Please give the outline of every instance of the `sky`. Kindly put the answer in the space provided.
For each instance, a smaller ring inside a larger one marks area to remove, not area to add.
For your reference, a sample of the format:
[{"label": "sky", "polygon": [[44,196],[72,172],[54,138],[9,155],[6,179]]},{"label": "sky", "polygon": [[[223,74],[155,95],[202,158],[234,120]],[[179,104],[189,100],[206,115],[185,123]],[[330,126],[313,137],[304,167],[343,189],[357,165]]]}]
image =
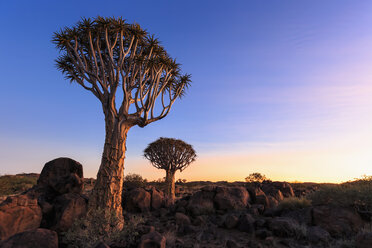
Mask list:
[{"label": "sky", "polygon": [[241,181],[252,172],[259,172],[274,180],[325,182],[342,182],[366,175],[372,175],[372,11],[372,1],[349,0],[261,1],[171,0],[115,1],[111,0],[101,1],[34,1],[0,1],[1,58],[0,63],[0,174],[40,172],[45,163],[57,157],[70,157],[83,164],[85,177],[95,177],[100,164],[104,139],[104,119],[100,104],[94,96],[76,84],[70,84],[54,66],[58,51],[51,42],[53,33],[66,26],[71,27],[82,17],[94,17],[99,16],[122,17],[130,23],[137,22],[150,33],[155,34],[172,57],[182,64],[183,72],[192,74],[192,86],[183,99],[177,101],[167,117],[144,128],[134,127],[129,131],[124,174],[137,173],[150,180],[164,177],[166,173],[153,167],[142,157],[145,146],[160,137],[179,138],[192,145],[198,154],[196,162],[175,177],[189,180]]}]

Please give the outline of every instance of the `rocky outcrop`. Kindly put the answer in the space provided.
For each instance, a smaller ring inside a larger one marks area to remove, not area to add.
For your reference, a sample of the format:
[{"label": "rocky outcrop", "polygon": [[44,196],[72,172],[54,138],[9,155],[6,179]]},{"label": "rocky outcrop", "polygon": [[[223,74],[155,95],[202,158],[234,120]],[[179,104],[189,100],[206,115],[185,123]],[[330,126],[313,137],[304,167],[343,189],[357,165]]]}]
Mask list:
[{"label": "rocky outcrop", "polygon": [[12,236],[6,240],[0,243],[0,248],[33,248],[37,247],[50,248],[58,248],[58,237],[56,232],[45,229],[40,228],[31,230],[19,233]]},{"label": "rocky outcrop", "polygon": [[38,197],[38,202],[42,209],[43,217],[41,227],[51,229],[59,232],[63,232],[68,230],[76,219],[80,218],[86,214],[88,199],[81,194],[83,189],[83,169],[81,164],[76,161],[69,158],[57,158],[45,164],[45,165],[41,173],[36,186],[32,190]]},{"label": "rocky outcrop", "polygon": [[23,194],[20,195],[9,197],[0,205],[0,240],[3,240],[17,233],[37,228],[39,227],[42,219],[42,211],[37,202],[36,198],[30,194]]},{"label": "rocky outcrop", "polygon": [[35,229],[39,227],[47,228],[55,230],[59,232],[66,231],[76,219],[81,217],[86,214],[87,198],[81,195],[83,187],[83,170],[81,164],[69,158],[59,158],[46,163],[41,173],[36,186],[24,193],[20,195],[10,197],[0,205],[0,239],[4,239],[14,234],[28,230]]},{"label": "rocky outcrop", "polygon": [[123,208],[130,212],[136,213],[141,212],[148,212],[151,210],[158,210],[165,207],[165,196],[163,192],[159,190],[152,186],[144,188],[135,188],[123,193]]},{"label": "rocky outcrop", "polygon": [[248,192],[245,188],[241,187],[216,187],[216,194],[214,198],[214,203],[216,204],[216,208],[219,210],[238,210],[245,209],[247,206],[250,199],[249,193]]},{"label": "rocky outcrop", "polygon": [[69,158],[57,158],[45,164],[38,180],[37,185],[39,187],[51,189],[59,194],[72,193],[76,193],[81,194],[83,187],[83,169],[81,164],[76,161]]},{"label": "rocky outcrop", "polygon": [[225,211],[244,210],[249,206],[250,196],[247,190],[243,187],[213,187],[207,186],[192,195],[189,200],[186,208],[191,214],[195,216],[214,213],[217,211]]}]

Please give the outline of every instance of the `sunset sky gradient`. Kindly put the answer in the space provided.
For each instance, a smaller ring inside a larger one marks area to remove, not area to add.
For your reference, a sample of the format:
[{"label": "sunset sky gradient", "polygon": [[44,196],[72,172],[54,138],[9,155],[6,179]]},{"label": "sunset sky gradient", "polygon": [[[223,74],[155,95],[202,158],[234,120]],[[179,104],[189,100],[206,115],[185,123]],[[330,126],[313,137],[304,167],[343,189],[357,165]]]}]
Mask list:
[{"label": "sunset sky gradient", "polygon": [[137,173],[151,180],[163,177],[165,173],[154,168],[141,156],[146,145],[159,137],[179,138],[193,145],[198,155],[197,161],[175,177],[189,180],[242,181],[249,173],[260,172],[274,180],[326,182],[340,182],[350,180],[365,174],[372,176],[372,2],[355,0],[269,1],[161,1],[28,1],[0,1],[1,54],[0,127],[0,174],[11,174],[25,172],[39,172],[47,161],[62,156],[71,157],[83,164],[85,177],[95,177],[99,166],[104,140],[104,123],[102,109],[97,99],[78,85],[69,83],[55,67],[54,59],[59,55],[51,41],[54,32],[65,26],[73,26],[81,17],[108,16],[121,16],[129,22],[137,22],[145,29],[159,37],[167,51],[182,64],[183,71],[192,74],[193,83],[185,98],[176,102],[170,114],[164,119],[143,128],[135,127],[129,130],[124,174]]}]

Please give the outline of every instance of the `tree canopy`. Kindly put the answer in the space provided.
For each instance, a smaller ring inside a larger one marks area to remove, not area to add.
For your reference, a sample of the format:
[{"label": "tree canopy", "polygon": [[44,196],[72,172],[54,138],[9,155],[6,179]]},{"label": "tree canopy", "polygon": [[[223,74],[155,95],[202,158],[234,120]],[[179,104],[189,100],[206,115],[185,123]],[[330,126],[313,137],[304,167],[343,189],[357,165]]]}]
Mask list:
[{"label": "tree canopy", "polygon": [[[55,33],[53,37],[53,42],[59,50],[61,54],[56,61],[58,69],[62,71],[67,79],[80,85],[85,89],[92,92],[102,103],[104,112],[114,118],[118,118],[130,126],[137,125],[143,127],[150,123],[163,118],[168,114],[176,98],[183,96],[186,88],[190,85],[191,79],[190,74],[181,74],[180,65],[165,50],[160,44],[159,40],[135,23],[131,25],[121,18],[105,18],[99,16],[93,19],[83,18],[73,28],[66,27]],[[122,90],[122,94],[117,94],[118,89]],[[154,103],[159,96],[159,104]],[[155,106],[159,106],[159,111],[155,110]],[[117,103],[119,97],[123,99]],[[135,107],[130,108],[131,104]]]},{"label": "tree canopy", "polygon": [[187,167],[193,162],[194,162],[196,157],[196,153],[192,146],[179,139],[167,138],[162,137],[157,140],[149,144],[144,151],[144,157],[148,159],[152,164],[156,168],[174,172],[177,170],[183,171]]}]

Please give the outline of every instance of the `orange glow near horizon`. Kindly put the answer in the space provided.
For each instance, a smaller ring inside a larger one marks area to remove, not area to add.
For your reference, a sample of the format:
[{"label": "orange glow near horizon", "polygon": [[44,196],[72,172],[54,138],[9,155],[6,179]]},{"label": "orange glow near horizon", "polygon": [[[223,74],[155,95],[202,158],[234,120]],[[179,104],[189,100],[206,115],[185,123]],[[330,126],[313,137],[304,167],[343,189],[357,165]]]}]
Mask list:
[{"label": "orange glow near horizon", "polygon": [[[329,149],[323,147],[316,150],[296,150],[270,151],[251,154],[235,154],[225,155],[211,154],[199,157],[197,161],[184,171],[176,173],[176,178],[188,179],[186,181],[244,181],[245,177],[254,172],[259,172],[265,175],[272,180],[279,181],[293,181],[326,183],[339,183],[359,178],[363,175],[372,175],[372,154],[366,149],[357,149],[350,151],[346,151],[342,148],[336,149]],[[154,180],[164,177],[164,171],[153,168],[147,161],[143,160],[127,160],[125,174],[132,173],[136,173],[141,175],[149,180]]]}]

